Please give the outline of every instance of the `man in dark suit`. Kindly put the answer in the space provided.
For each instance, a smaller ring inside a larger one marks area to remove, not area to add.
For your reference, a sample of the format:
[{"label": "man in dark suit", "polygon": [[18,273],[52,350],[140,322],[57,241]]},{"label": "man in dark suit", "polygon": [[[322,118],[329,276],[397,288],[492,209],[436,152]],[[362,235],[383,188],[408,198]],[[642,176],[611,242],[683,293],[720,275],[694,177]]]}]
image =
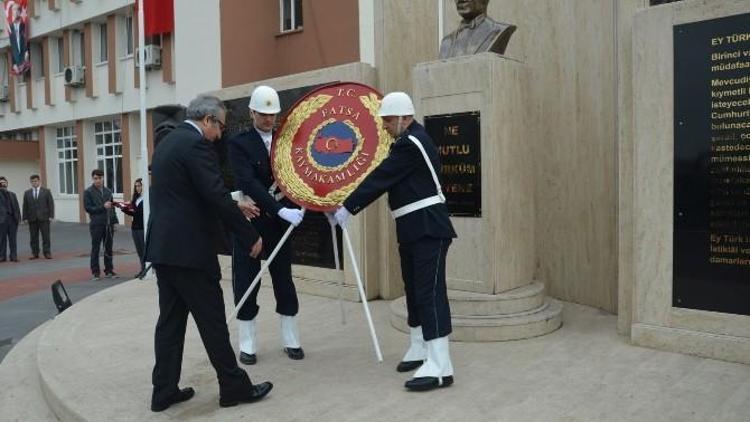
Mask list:
[{"label": "man in dark suit", "polygon": [[157,278],[160,314],[155,331],[155,363],[152,375],[153,390],[151,406],[152,411],[161,411],[173,404],[190,399],[194,393],[193,388],[179,389],[179,383],[188,313],[192,314],[210,361],[216,371],[219,384],[220,406],[224,407],[259,400],[273,388],[270,382],[253,385],[245,371],[238,367],[230,341],[225,317],[215,234],[220,232],[219,221],[235,235],[241,248],[247,256],[257,257],[262,248],[262,240],[245,216],[252,216],[249,203],[235,203],[225,188],[212,143],[219,139],[225,124],[225,108],[217,97],[199,96],[189,104],[186,114],[187,119],[164,138],[155,149],[151,167],[153,182],[150,192],[151,211],[147,229],[146,260],[153,263]]},{"label": "man in dark suit", "polygon": [[29,226],[30,236],[30,243],[32,254],[31,259],[39,259],[39,234],[41,231],[42,239],[42,251],[46,259],[51,259],[50,224],[50,220],[54,218],[54,201],[50,190],[40,186],[40,176],[35,174],[30,177],[32,188],[27,190],[24,194],[23,201],[23,220],[27,222]]},{"label": "man in dark suit", "polygon": [[437,147],[422,126],[413,119],[414,109],[410,96],[402,92],[393,92],[383,98],[379,112],[385,128],[395,139],[387,158],[367,176],[343,203],[333,216],[328,214],[329,220],[333,218],[343,227],[351,214],[356,214],[384,193],[388,191],[388,200],[396,225],[411,337],[410,347],[396,369],[401,373],[419,368],[413,379],[406,382],[405,387],[410,390],[421,391],[452,385],[453,381],[453,367],[450,359],[448,336],[452,330],[445,275],[445,261],[449,245],[456,236],[450,220],[436,169],[441,169]]},{"label": "man in dark suit", "polygon": [[[253,126],[248,131],[237,134],[228,141],[228,155],[237,188],[259,205],[262,214],[252,222],[264,239],[264,254],[269,254],[277,245],[290,224],[297,226],[302,220],[304,213],[281,195],[273,176],[270,158],[272,132],[280,106],[278,94],[272,87],[259,86],[252,93],[249,105]],[[304,359],[304,353],[300,344],[296,318],[299,308],[298,300],[292,278],[291,247],[290,242],[286,242],[269,266],[276,303],[276,311],[280,316],[283,351],[293,360]],[[245,364],[257,363],[256,350],[256,319],[259,309],[257,304],[258,284],[238,313],[240,361]],[[235,236],[233,259],[233,284],[235,303],[239,302],[260,270],[261,264],[260,258],[251,258],[244,253],[239,240]]]},{"label": "man in dark suit", "polygon": [[118,221],[113,204],[113,195],[111,190],[104,186],[104,172],[100,169],[92,170],[92,185],[84,191],[84,207],[90,218],[89,226],[92,243],[90,265],[93,280],[100,280],[99,256],[100,244],[104,243],[104,255],[105,278],[118,278],[117,274],[113,270],[113,253],[112,249],[113,243],[114,226]]},{"label": "man in dark suit", "polygon": [[[8,190],[8,180],[4,177],[0,175],[0,262],[4,262],[8,259],[13,262],[18,262],[17,253],[17,244],[16,239],[18,226],[21,216],[18,201],[16,195]],[[6,255],[6,246],[9,250],[9,255]]]}]

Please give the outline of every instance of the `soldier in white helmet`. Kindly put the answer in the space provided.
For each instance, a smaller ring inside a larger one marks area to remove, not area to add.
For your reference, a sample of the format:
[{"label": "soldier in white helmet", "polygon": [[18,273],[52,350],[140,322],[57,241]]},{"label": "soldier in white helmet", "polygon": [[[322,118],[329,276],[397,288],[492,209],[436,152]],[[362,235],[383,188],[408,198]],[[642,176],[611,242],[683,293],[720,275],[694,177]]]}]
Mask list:
[{"label": "soldier in white helmet", "polygon": [[[261,262],[276,246],[290,224],[298,226],[303,218],[303,212],[283,197],[273,176],[270,158],[273,130],[280,107],[278,94],[272,87],[259,86],[252,92],[249,106],[253,127],[230,138],[228,142],[228,156],[236,187],[253,200],[260,209],[260,215],[251,221],[264,240],[262,257],[252,258],[240,248],[242,242],[235,238],[232,264],[235,305],[240,300],[260,270]],[[296,290],[292,279],[290,242],[285,242],[269,267],[276,303],[276,311],[280,317],[282,347],[290,359],[299,360],[305,357],[300,343],[296,318],[299,308]],[[257,363],[256,318],[258,313],[257,294],[260,287],[259,283],[238,313],[240,362],[251,365]]]},{"label": "soldier in white helmet", "polygon": [[409,96],[402,92],[393,92],[383,98],[379,112],[388,133],[395,138],[388,157],[364,179],[333,215],[327,215],[343,227],[351,214],[356,214],[384,193],[388,191],[388,202],[395,220],[407,306],[411,343],[396,371],[405,372],[418,369],[413,378],[405,383],[405,387],[416,392],[452,385],[453,381],[453,368],[450,358],[448,336],[452,331],[445,276],[445,260],[449,246],[456,234],[451,224],[437,172],[440,167],[438,150],[422,125],[414,120],[414,107]]}]

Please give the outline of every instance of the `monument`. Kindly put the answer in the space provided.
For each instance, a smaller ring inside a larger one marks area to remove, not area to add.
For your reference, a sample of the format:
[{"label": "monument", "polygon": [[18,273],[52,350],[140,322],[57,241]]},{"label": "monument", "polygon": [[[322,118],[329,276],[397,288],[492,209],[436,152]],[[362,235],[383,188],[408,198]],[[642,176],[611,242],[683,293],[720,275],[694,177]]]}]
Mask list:
[{"label": "monument", "polygon": [[[452,222],[458,235],[447,258],[447,279],[453,326],[452,341],[505,341],[544,335],[560,327],[562,304],[546,297],[544,283],[534,280],[535,250],[534,158],[531,154],[530,140],[536,137],[536,126],[526,119],[532,115],[530,69],[525,63],[496,54],[504,50],[515,26],[498,23],[486,16],[488,0],[456,1],[457,12],[464,18],[460,27],[442,40],[439,61],[417,64],[413,71],[413,97],[419,117],[439,148],[441,161],[441,178]],[[391,322],[398,330],[407,331],[403,298],[393,301]]]}]

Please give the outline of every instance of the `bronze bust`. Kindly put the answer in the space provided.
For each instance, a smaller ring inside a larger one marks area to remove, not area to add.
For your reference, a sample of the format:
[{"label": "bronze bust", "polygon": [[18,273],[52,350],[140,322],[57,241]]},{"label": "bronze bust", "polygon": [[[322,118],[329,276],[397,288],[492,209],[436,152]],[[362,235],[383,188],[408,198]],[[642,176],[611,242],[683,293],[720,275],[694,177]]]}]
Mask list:
[{"label": "bronze bust", "polygon": [[442,39],[440,47],[439,58],[444,59],[490,51],[499,54],[503,54],[512,34],[517,26],[498,22],[487,16],[486,12],[489,0],[455,0],[457,11],[463,18],[457,30],[449,34]]}]

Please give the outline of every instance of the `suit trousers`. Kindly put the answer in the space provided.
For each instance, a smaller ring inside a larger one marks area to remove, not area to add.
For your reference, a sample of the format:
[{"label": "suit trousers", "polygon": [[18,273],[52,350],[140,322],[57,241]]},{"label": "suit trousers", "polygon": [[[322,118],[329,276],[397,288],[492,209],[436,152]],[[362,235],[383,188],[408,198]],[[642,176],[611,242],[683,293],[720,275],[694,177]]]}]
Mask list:
[{"label": "suit trousers", "polygon": [[155,363],[152,374],[153,393],[151,402],[163,402],[179,391],[179,385],[188,313],[192,314],[210,361],[216,372],[219,384],[220,396],[225,397],[246,395],[252,386],[250,379],[246,372],[238,366],[231,344],[225,317],[223,294],[219,281],[221,277],[221,273],[167,265],[153,264],[156,272],[159,297],[159,315],[155,330],[154,342],[155,348]]},{"label": "suit trousers", "polygon": [[9,254],[8,258],[11,260],[17,259],[17,230],[19,225],[9,217],[7,217],[4,223],[0,223],[0,258],[6,259],[6,254]]},{"label": "suit trousers", "polygon": [[38,257],[40,252],[39,243],[39,234],[41,231],[42,243],[42,251],[45,256],[51,254],[50,229],[50,224],[49,220],[36,220],[34,221],[29,221],[30,239],[30,243],[32,255]]},{"label": "suit trousers", "polygon": [[399,244],[399,250],[401,261],[402,277],[404,282],[408,316],[408,326],[413,327],[422,326],[423,337],[427,341],[449,335],[452,331],[451,321],[445,274],[445,265],[447,252],[452,240],[424,237],[414,242]]},{"label": "suit trousers", "polygon": [[145,269],[144,268],[144,253],[145,247],[144,234],[144,230],[140,229],[132,229],[131,232],[135,247],[140,260],[141,270]]},{"label": "suit trousers", "polygon": [[[281,315],[294,316],[298,313],[299,305],[295,287],[292,280],[291,261],[291,242],[289,238],[281,248],[269,267],[276,304],[276,312]],[[232,276],[235,304],[239,302],[260,270],[262,260],[249,257],[249,251],[243,249],[238,239],[233,237],[233,245]],[[283,230],[286,225],[280,225],[275,222],[266,223],[261,233],[263,244],[263,255],[268,257],[283,236]],[[260,286],[260,281],[251,293],[247,300],[238,313],[237,318],[241,320],[252,320],[257,316],[259,309],[257,302],[257,296]]]},{"label": "suit trousers", "polygon": [[100,247],[103,242],[104,245],[104,253],[103,262],[104,260],[105,273],[113,272],[113,253],[112,249],[113,243],[113,229],[112,225],[90,225],[91,243],[91,253],[90,266],[92,274],[100,274],[99,257]]}]

